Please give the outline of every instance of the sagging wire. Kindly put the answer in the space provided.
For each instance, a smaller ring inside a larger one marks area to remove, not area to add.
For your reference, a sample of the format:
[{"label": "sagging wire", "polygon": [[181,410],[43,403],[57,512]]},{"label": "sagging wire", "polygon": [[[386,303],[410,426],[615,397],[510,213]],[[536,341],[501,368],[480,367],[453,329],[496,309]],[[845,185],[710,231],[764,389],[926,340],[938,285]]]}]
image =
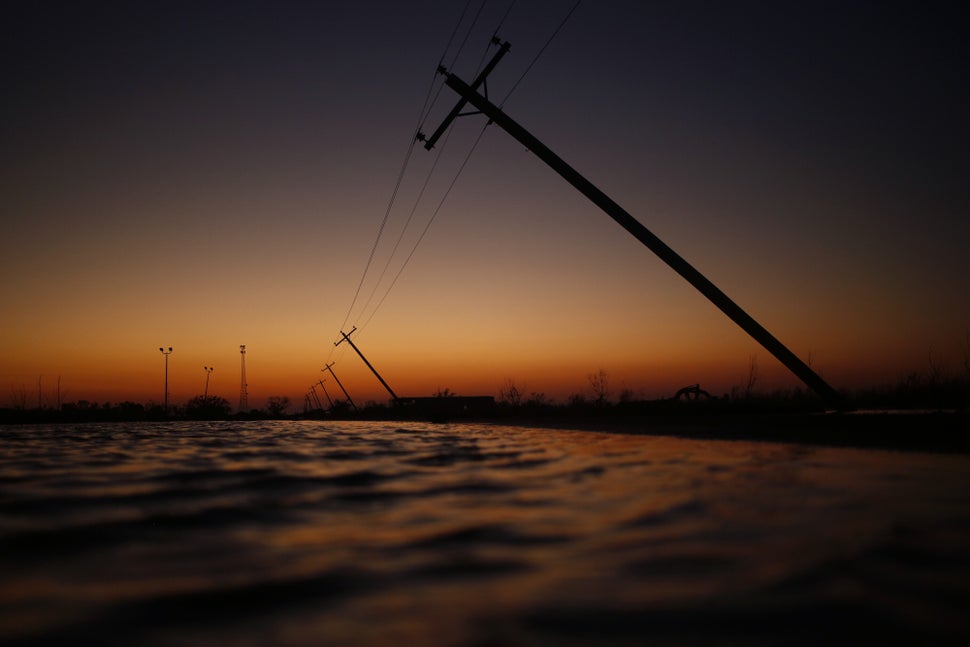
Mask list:
[{"label": "sagging wire", "polygon": [[498,105],[501,109],[505,103],[536,63],[547,48],[563,28],[580,4],[582,0],[577,0],[559,24],[555,31],[551,35],[526,68],[520,77],[515,82],[506,95]]},{"label": "sagging wire", "polygon": [[[432,95],[435,85],[438,81],[438,75],[436,71],[430,83],[415,127],[409,142],[404,159],[382,219],[376,236],[350,305],[340,328],[345,328],[355,307],[368,274],[404,177],[416,143],[415,135],[419,132],[433,105]],[[439,63],[444,61],[458,31],[471,4],[471,0],[467,0],[460,16],[442,52]],[[326,361],[328,364],[335,349],[331,348]],[[469,30],[458,52],[460,52],[468,38]],[[484,1],[476,15],[475,22],[484,5]]]},{"label": "sagging wire", "polygon": [[487,130],[487,122],[482,128],[461,164],[459,168],[417,240],[397,273],[371,314],[363,324],[362,328],[366,326],[380,308],[395,285],[423,240],[452,190],[460,177],[473,153]]}]

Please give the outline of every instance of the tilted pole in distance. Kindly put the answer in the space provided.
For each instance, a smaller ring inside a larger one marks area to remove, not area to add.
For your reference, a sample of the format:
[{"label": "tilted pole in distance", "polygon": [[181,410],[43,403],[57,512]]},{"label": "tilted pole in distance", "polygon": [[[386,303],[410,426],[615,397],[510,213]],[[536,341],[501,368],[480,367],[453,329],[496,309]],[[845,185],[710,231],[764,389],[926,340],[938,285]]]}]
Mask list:
[{"label": "tilted pole in distance", "polygon": [[357,411],[357,408],[346,390],[335,373],[332,368],[334,362],[330,362],[332,363],[327,364],[323,370],[329,371],[335,380],[347,399],[348,403]]},{"label": "tilted pole in distance", "polygon": [[335,347],[344,341],[348,343],[377,378],[391,396],[393,401],[397,402],[398,398],[392,389],[356,346],[350,338],[349,335],[356,331],[356,325],[349,333],[345,333],[341,330],[340,332],[342,339],[334,343]]}]

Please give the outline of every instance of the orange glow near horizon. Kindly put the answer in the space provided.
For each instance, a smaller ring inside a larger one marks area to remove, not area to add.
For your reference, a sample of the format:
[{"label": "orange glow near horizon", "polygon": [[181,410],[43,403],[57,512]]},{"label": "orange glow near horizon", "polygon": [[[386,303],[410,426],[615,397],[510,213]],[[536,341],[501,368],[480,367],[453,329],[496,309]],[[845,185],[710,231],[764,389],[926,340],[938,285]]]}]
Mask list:
[{"label": "orange glow near horizon", "polygon": [[[427,396],[439,388],[466,395],[496,394],[506,378],[557,401],[589,390],[587,375],[604,369],[614,390],[654,399],[695,383],[718,395],[745,382],[752,355],[757,361],[759,390],[800,386],[787,370],[657,258],[497,126],[488,129],[446,200],[437,208],[485,121],[463,117],[434,152],[416,147],[356,300],[357,287],[382,221],[442,37],[453,25],[453,7],[418,17],[349,6],[341,10],[236,8],[245,40],[203,6],[182,16],[118,14],[118,25],[95,12],[61,24],[42,12],[10,45],[28,65],[12,76],[2,192],[6,225],[1,240],[0,406],[41,401],[71,400],[161,402],[165,361],[156,348],[171,345],[169,393],[176,404],[202,393],[205,365],[214,366],[209,392],[238,404],[240,344],[246,344],[249,403],[259,408],[270,395],[288,396],[297,410],[329,360],[355,401],[388,399],[381,385],[346,345],[334,349],[341,325],[359,328],[353,339],[399,395]],[[970,270],[962,115],[955,119],[947,43],[919,32],[908,40],[806,11],[801,24],[786,20],[758,33],[726,32],[684,14],[629,2],[622,8],[583,7],[505,106],[506,111],[685,258],[839,390],[890,385],[914,371],[963,375],[970,352],[970,305],[964,285]],[[510,89],[538,47],[543,11],[523,7],[502,29],[513,48],[488,80],[497,97]],[[447,87],[421,127],[430,132],[455,102]],[[433,166],[434,172],[408,230],[403,228]],[[460,58],[451,69],[467,78],[475,63]],[[412,249],[416,251],[390,292],[386,291]]]},{"label": "orange glow near horizon", "polygon": [[[561,352],[562,339],[543,340],[536,334],[520,336],[517,344],[505,345],[500,335],[493,338],[494,349],[482,344],[467,344],[457,335],[405,345],[374,335],[361,337],[360,348],[399,396],[427,396],[444,389],[463,395],[497,395],[506,380],[512,379],[524,394],[542,393],[550,400],[563,402],[570,394],[590,394],[588,375],[602,369],[607,373],[614,399],[624,390],[639,398],[669,397],[681,386],[698,383],[713,394],[721,395],[746,382],[752,356],[757,364],[759,391],[802,386],[787,370],[739,332],[731,344],[712,349],[709,344],[672,343],[652,354],[646,344],[626,344],[621,340],[571,340],[570,352]],[[6,378],[11,386],[11,397],[25,390],[28,404],[33,407],[40,387],[45,406],[53,406],[59,383],[61,401],[158,402],[163,400],[165,359],[156,347],[141,348],[119,345],[113,352],[103,344],[73,350],[52,347],[40,354],[25,346],[6,356]],[[321,372],[328,348],[303,353],[301,346],[280,347],[265,339],[265,345],[248,343],[246,360],[249,402],[252,407],[261,408],[268,396],[287,396],[298,409],[310,385],[323,378],[331,397],[343,398],[331,375]],[[209,394],[225,398],[235,408],[239,398],[240,364],[238,345],[225,345],[216,352],[209,352],[188,340],[175,346],[169,358],[169,400],[176,405],[202,393],[205,381],[204,365],[216,367],[209,381]],[[931,358],[918,352],[890,360],[874,355],[841,365],[817,356],[813,366],[838,388],[850,389],[893,385],[911,371],[927,372]],[[389,396],[362,362],[350,349],[336,352],[334,370],[355,402],[387,401]],[[945,349],[937,349],[936,361],[947,369]],[[473,342],[482,338],[469,333]],[[951,355],[959,359],[959,348]]]}]

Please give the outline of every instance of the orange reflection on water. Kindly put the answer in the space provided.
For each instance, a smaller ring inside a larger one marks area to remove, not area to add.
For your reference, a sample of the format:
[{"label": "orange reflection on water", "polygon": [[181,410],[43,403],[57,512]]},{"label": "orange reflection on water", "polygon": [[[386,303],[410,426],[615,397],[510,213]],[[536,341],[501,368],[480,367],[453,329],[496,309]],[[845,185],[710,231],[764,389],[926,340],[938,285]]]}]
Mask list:
[{"label": "orange reflection on water", "polygon": [[[138,628],[150,634],[161,625],[181,638],[214,624],[229,643],[258,631],[300,643],[409,640],[456,643],[532,635],[521,624],[542,618],[542,640],[561,642],[562,613],[588,615],[600,623],[620,615],[635,637],[668,612],[704,620],[711,609],[769,616],[777,611],[779,590],[788,605],[836,609],[848,600],[831,592],[850,590],[848,601],[883,599],[899,622],[921,628],[962,627],[958,611],[944,606],[928,621],[909,600],[942,589],[965,592],[965,548],[970,521],[970,457],[527,428],[409,423],[261,423],[147,425],[136,434],[117,434],[118,427],[77,429],[62,436],[28,433],[12,438],[8,461],[47,454],[30,472],[15,472],[22,504],[4,504],[13,543],[27,560],[2,559],[7,578],[0,621],[16,635],[35,636],[77,621],[99,627],[102,619],[137,608]],[[946,573],[935,568],[938,551],[954,556]],[[247,610],[225,626],[226,608]],[[41,609],[15,622],[16,609]],[[164,600],[165,620],[152,614]],[[905,569],[893,557],[907,554]],[[885,588],[892,596],[872,597]]]}]

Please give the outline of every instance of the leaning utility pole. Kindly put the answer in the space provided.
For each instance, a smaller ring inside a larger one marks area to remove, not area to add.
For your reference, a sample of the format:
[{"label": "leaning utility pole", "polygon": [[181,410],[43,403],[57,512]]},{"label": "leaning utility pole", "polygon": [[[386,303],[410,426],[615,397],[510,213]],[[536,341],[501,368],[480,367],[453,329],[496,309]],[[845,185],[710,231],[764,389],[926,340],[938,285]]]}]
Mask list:
[{"label": "leaning utility pole", "polygon": [[554,153],[540,141],[477,91],[478,86],[484,84],[486,76],[509,49],[509,44],[493,37],[492,42],[501,45],[498,52],[470,86],[442,66],[438,68],[439,73],[446,75],[446,84],[460,95],[461,100],[430,138],[418,133],[417,138],[425,142],[424,147],[429,150],[457,116],[479,113],[459,113],[466,103],[470,103],[535,154],[679,274],[820,396],[830,406],[837,409],[845,408],[843,397],[807,365],[703,275],[609,197]]},{"label": "leaning utility pole", "polygon": [[318,382],[322,388],[328,401],[330,409],[333,407],[333,401],[328,392],[324,384],[325,380],[321,378]]},{"label": "leaning utility pole", "polygon": [[317,409],[321,411],[323,410],[322,404],[317,394],[315,389],[315,385],[310,385],[310,392],[317,406]]},{"label": "leaning utility pole", "polygon": [[349,404],[356,410],[358,409],[343,386],[339,379],[334,372],[332,368],[334,363],[332,362],[325,366],[325,368],[320,370],[325,370],[329,371],[334,378],[340,388],[344,394]]},{"label": "leaning utility pole", "polygon": [[349,335],[356,331],[356,326],[348,333],[344,333],[341,329],[340,333],[343,338],[333,344],[337,346],[344,341],[348,343],[364,362],[388,392],[394,401],[398,401],[398,397],[387,383],[370,363],[357,347],[350,338]]}]

